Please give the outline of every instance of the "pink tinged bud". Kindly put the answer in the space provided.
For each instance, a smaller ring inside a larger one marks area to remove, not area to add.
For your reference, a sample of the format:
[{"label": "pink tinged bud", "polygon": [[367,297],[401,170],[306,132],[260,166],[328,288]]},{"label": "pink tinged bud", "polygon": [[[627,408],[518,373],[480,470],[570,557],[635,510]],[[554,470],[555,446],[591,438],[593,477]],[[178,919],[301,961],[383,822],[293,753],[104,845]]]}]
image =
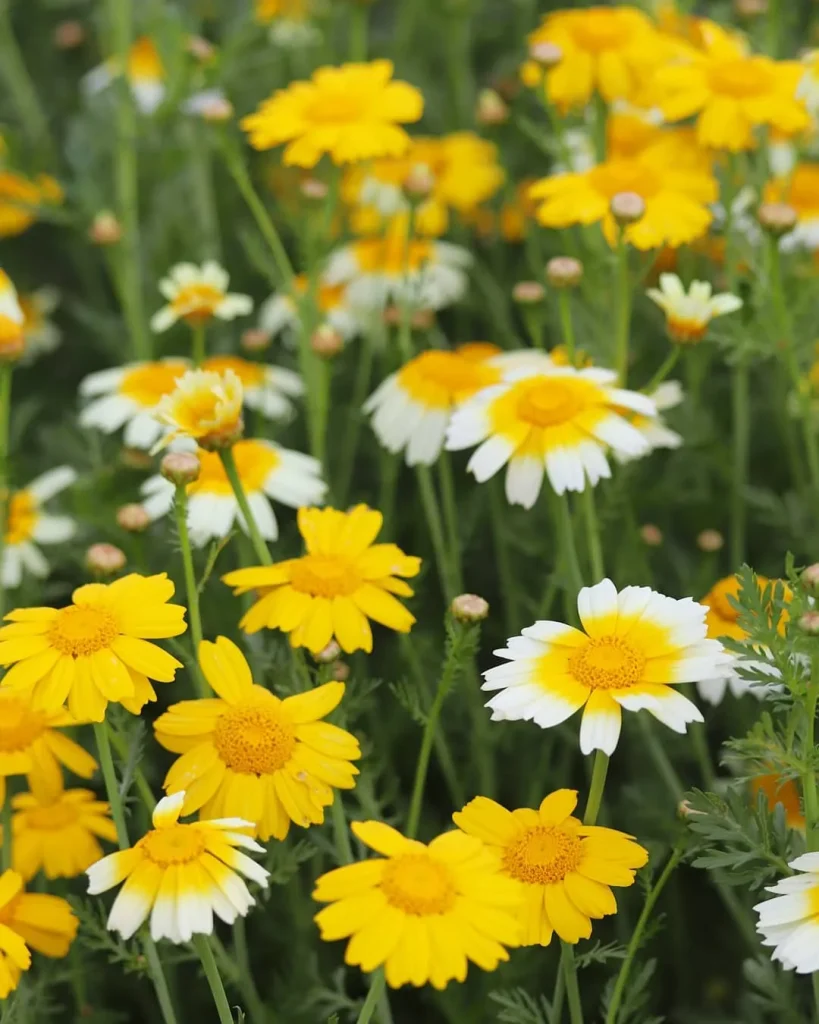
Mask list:
[{"label": "pink tinged bud", "polygon": [[758,210],[758,218],[760,225],[774,237],[778,237],[792,230],[797,224],[797,211],[787,203],[773,202],[761,204]]},{"label": "pink tinged bud", "polygon": [[504,124],[509,118],[509,109],[507,105],[498,93],[490,89],[484,89],[479,93],[476,115],[477,123],[488,126]]},{"label": "pink tinged bud", "polygon": [[455,620],[462,623],[475,623],[485,620],[489,613],[489,603],[483,598],[474,594],[461,594],[454,598],[450,606],[450,612]]},{"label": "pink tinged bud", "polygon": [[523,281],[515,284],[512,291],[513,300],[518,303],[524,305],[529,305],[541,303],[545,296],[545,289],[539,282],[533,281]]},{"label": "pink tinged bud", "polygon": [[54,44],[57,49],[64,50],[69,50],[77,48],[85,41],[86,33],[84,26],[80,21],[74,20],[66,20],[59,23],[54,30]]},{"label": "pink tinged bud", "polygon": [[641,538],[646,545],[652,547],[658,547],[662,545],[664,539],[662,531],[655,524],[645,524],[640,529],[640,534]]},{"label": "pink tinged bud", "polygon": [[819,635],[819,611],[808,611],[803,614],[798,621],[799,628],[804,632],[811,635]]},{"label": "pink tinged bud", "polygon": [[805,589],[813,591],[819,588],[819,563],[814,563],[803,570],[801,577],[802,583]]},{"label": "pink tinged bud", "polygon": [[582,262],[572,257],[566,256],[558,256],[549,260],[546,266],[546,276],[550,285],[555,288],[572,288],[577,286],[582,279],[584,271]]},{"label": "pink tinged bud", "polygon": [[337,641],[331,640],[322,650],[315,655],[315,660],[321,664],[330,664],[337,660],[341,654],[341,649]]},{"label": "pink tinged bud", "polygon": [[610,205],[610,210],[617,223],[624,227],[638,221],[644,216],[646,208],[643,198],[635,192],[622,192],[615,195],[612,199]]},{"label": "pink tinged bud", "polygon": [[182,486],[196,481],[199,477],[201,465],[199,459],[195,454],[186,452],[170,452],[163,457],[160,464],[160,472],[163,477],[178,486]]},{"label": "pink tinged bud", "polygon": [[124,530],[129,532],[138,533],[144,531],[150,524],[150,519],[146,510],[142,505],[135,503],[123,505],[117,510],[116,517],[117,524]]},{"label": "pink tinged bud", "polygon": [[313,352],[323,358],[330,359],[337,355],[342,349],[344,344],[342,336],[333,328],[328,324],[323,324],[313,333],[310,343]]},{"label": "pink tinged bud", "polygon": [[101,576],[111,575],[122,569],[126,563],[126,557],[123,551],[114,545],[107,543],[97,543],[90,546],[86,553],[86,565],[93,574]]},{"label": "pink tinged bud", "polygon": [[96,245],[112,245],[118,243],[122,236],[122,230],[119,221],[111,211],[100,211],[94,218],[89,231],[89,237]]},{"label": "pink tinged bud", "polygon": [[725,542],[723,536],[719,531],[712,529],[705,529],[697,536],[697,545],[699,549],[707,553],[713,553],[719,551],[723,547]]},{"label": "pink tinged bud", "polygon": [[267,349],[271,345],[272,338],[270,333],[260,328],[251,328],[246,330],[241,334],[240,344],[243,350],[249,353],[261,352]]},{"label": "pink tinged bud", "polygon": [[546,68],[551,68],[556,66],[563,60],[563,51],[558,45],[548,42],[538,42],[530,46],[529,53],[530,58]]}]

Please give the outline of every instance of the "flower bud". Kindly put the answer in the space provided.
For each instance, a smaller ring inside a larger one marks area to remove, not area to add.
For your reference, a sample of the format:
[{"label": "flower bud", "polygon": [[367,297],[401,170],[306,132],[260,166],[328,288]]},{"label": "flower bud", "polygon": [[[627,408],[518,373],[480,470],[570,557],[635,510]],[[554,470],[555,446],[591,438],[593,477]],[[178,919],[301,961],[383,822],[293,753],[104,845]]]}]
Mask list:
[{"label": "flower bud", "polygon": [[422,162],[413,166],[408,173],[404,181],[404,189],[411,198],[418,199],[425,199],[435,187],[435,176],[429,167]]},{"label": "flower bud", "polygon": [[664,539],[663,534],[659,527],[653,524],[645,524],[640,529],[640,534],[641,538],[646,545],[650,547],[658,547],[662,545]]},{"label": "flower bud", "polygon": [[138,448],[124,447],[119,454],[119,459],[122,465],[129,469],[140,471],[150,470],[154,465],[153,460],[148,452]]},{"label": "flower bud", "polygon": [[584,271],[583,264],[578,260],[569,256],[557,256],[548,261],[545,271],[548,282],[554,288],[572,288],[577,286],[582,279]]},{"label": "flower bud", "polygon": [[761,226],[774,237],[779,237],[794,229],[797,222],[797,211],[787,203],[772,202],[761,204],[758,210],[758,219]]},{"label": "flower bud", "polygon": [[611,214],[620,226],[627,226],[638,221],[644,216],[646,208],[643,198],[635,192],[622,192],[616,194],[612,199],[610,205]]},{"label": "flower bud", "polygon": [[685,799],[681,799],[678,804],[677,809],[678,816],[683,819],[687,819],[705,813],[701,811],[695,810],[689,801]]},{"label": "flower bud", "polygon": [[160,464],[160,472],[163,477],[178,486],[182,486],[196,481],[199,477],[201,465],[199,459],[195,454],[188,452],[170,452],[163,457]]},{"label": "flower bud", "polygon": [[557,45],[550,42],[536,42],[530,46],[529,51],[530,58],[546,68],[552,68],[558,65],[563,59],[563,50]]},{"label": "flower bud", "polygon": [[214,95],[201,104],[199,113],[203,120],[212,123],[221,123],[232,119],[235,112],[233,105],[226,97]]},{"label": "flower bud", "polygon": [[143,532],[150,524],[150,519],[148,513],[142,505],[135,503],[130,503],[120,507],[117,511],[116,516],[117,523],[124,531],[135,533]]},{"label": "flower bud", "polygon": [[265,350],[270,346],[272,339],[271,334],[266,330],[259,328],[250,328],[243,331],[240,340],[240,345],[245,352],[252,353],[260,352]]},{"label": "flower bud", "polygon": [[487,618],[489,611],[488,601],[478,595],[465,593],[454,598],[450,606],[450,612],[455,620],[462,623],[474,623],[479,622]]},{"label": "flower bud", "polygon": [[114,574],[123,568],[126,563],[126,557],[123,551],[111,543],[94,543],[88,548],[85,559],[87,568],[96,576],[106,576]]},{"label": "flower bud", "polygon": [[59,23],[55,28],[53,38],[55,47],[60,50],[69,50],[77,48],[85,41],[86,33],[84,26],[79,20],[66,20]]},{"label": "flower bud", "polygon": [[314,201],[321,201],[327,198],[329,190],[327,184],[323,181],[319,179],[310,177],[302,181],[299,187],[302,196],[306,199]]},{"label": "flower bud", "polygon": [[329,359],[333,358],[342,350],[344,342],[342,336],[330,325],[325,323],[319,326],[313,334],[310,340],[311,350],[322,358]]},{"label": "flower bud", "polygon": [[710,553],[714,553],[722,549],[725,543],[723,535],[718,531],[714,529],[707,529],[700,532],[697,538],[697,545],[702,552]]},{"label": "flower bud", "polygon": [[798,623],[799,628],[804,632],[811,635],[819,635],[819,611],[807,611],[799,618]]},{"label": "flower bud", "polygon": [[805,568],[801,575],[801,582],[806,590],[815,592],[819,587],[819,563],[815,563]]},{"label": "flower bud", "polygon": [[476,114],[477,123],[487,126],[499,125],[505,123],[509,117],[509,109],[507,105],[498,93],[491,89],[484,89],[479,93]]},{"label": "flower bud", "polygon": [[734,7],[736,14],[740,17],[749,19],[762,16],[768,12],[768,0],[734,0]]},{"label": "flower bud", "polygon": [[541,303],[545,297],[545,289],[538,281],[522,281],[515,284],[512,290],[512,297],[514,301],[522,305],[531,305]]},{"label": "flower bud", "polygon": [[111,211],[105,210],[96,214],[89,230],[89,237],[96,245],[110,245],[118,243],[122,236],[122,229],[119,221]]},{"label": "flower bud", "polygon": [[316,661],[321,664],[330,664],[338,659],[341,654],[341,649],[337,641],[333,639],[320,651],[314,655]]},{"label": "flower bud", "polygon": [[186,51],[204,64],[215,57],[216,49],[213,44],[201,36],[197,35],[190,35],[186,41]]},{"label": "flower bud", "polygon": [[332,679],[341,682],[345,682],[349,679],[350,673],[350,666],[345,662],[338,660],[333,664],[332,671]]}]

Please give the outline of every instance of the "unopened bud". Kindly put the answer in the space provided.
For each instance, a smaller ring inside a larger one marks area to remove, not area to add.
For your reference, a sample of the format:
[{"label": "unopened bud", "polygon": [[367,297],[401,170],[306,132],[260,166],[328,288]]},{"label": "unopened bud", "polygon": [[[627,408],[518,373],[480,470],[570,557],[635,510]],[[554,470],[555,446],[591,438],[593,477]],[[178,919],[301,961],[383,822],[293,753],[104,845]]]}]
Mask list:
[{"label": "unopened bud", "polygon": [[664,539],[663,534],[659,527],[653,524],[645,524],[640,529],[640,534],[641,538],[646,545],[652,547],[658,547],[662,545]]},{"label": "unopened bud", "polygon": [[737,15],[743,18],[754,18],[766,14],[768,10],[768,0],[734,0],[734,8]]},{"label": "unopened bud", "polygon": [[320,651],[314,656],[316,661],[321,664],[329,664],[337,660],[341,654],[341,649],[339,644],[333,639]]},{"label": "unopened bud", "polygon": [[150,519],[148,513],[142,505],[135,503],[131,503],[122,506],[117,510],[116,517],[117,524],[124,530],[129,532],[136,533],[143,532],[150,524]]},{"label": "unopened bud", "polygon": [[342,350],[344,342],[340,333],[328,324],[321,324],[313,334],[310,341],[312,351],[322,358],[329,359],[334,357]]},{"label": "unopened bud", "polygon": [[456,621],[464,623],[474,623],[479,622],[487,618],[489,611],[488,602],[483,598],[474,594],[461,594],[454,598],[450,606],[451,614]]},{"label": "unopened bud", "polygon": [[126,557],[123,551],[112,544],[103,542],[91,545],[86,552],[86,564],[88,568],[94,575],[101,576],[111,575],[122,569],[126,563]]},{"label": "unopened bud", "polygon": [[425,163],[420,163],[413,166],[408,173],[404,181],[404,189],[411,198],[422,199],[428,196],[435,186],[435,177],[430,168]]},{"label": "unopened bud", "polygon": [[686,819],[700,815],[704,813],[695,809],[688,800],[684,799],[678,803],[677,812],[680,818]]},{"label": "unopened bud", "polygon": [[484,89],[479,93],[476,114],[476,119],[479,124],[489,126],[503,124],[509,119],[509,109],[507,105],[498,93],[491,89]]},{"label": "unopened bud", "polygon": [[122,229],[119,221],[111,211],[106,210],[96,214],[89,230],[89,238],[97,245],[110,245],[118,243],[122,236]]},{"label": "unopened bud", "polygon": [[815,563],[805,568],[801,575],[801,581],[805,589],[809,591],[816,591],[819,587],[819,563]]},{"label": "unopened bud", "polygon": [[793,229],[797,222],[797,212],[793,207],[786,203],[773,202],[761,204],[758,210],[758,219],[761,226],[772,235],[778,237],[785,234]]},{"label": "unopened bud", "polygon": [[163,477],[178,486],[186,485],[195,482],[199,477],[201,466],[199,458],[195,454],[188,452],[170,452],[163,457],[160,464],[160,472]]},{"label": "unopened bud", "polygon": [[70,50],[79,47],[84,41],[86,37],[86,32],[82,22],[75,20],[66,20],[59,23],[54,30],[54,44],[57,49],[64,50]]},{"label": "unopened bud", "polygon": [[246,330],[241,334],[240,345],[244,351],[251,353],[264,351],[270,346],[272,339],[270,332],[260,328],[251,328]]},{"label": "unopened bud", "polygon": [[715,553],[723,548],[725,541],[723,535],[718,531],[714,529],[707,529],[700,532],[697,538],[697,545],[701,551],[708,553]]},{"label": "unopened bud", "polygon": [[815,635],[819,634],[819,611],[807,611],[799,618],[798,623],[799,628],[804,632],[811,635]]},{"label": "unopened bud", "polygon": [[546,68],[552,68],[558,65],[563,59],[563,50],[557,45],[550,42],[538,42],[531,45],[529,51],[530,58]]},{"label": "unopened bud", "polygon": [[643,198],[635,192],[622,192],[617,194],[611,199],[610,210],[612,215],[619,225],[626,226],[637,222],[644,216],[646,208]]},{"label": "unopened bud", "polygon": [[210,61],[214,56],[216,52],[215,46],[206,39],[197,35],[192,35],[187,38],[186,45],[187,52],[203,63]]},{"label": "unopened bud", "polygon": [[512,297],[515,302],[524,305],[530,305],[542,302],[545,296],[545,289],[539,282],[533,281],[523,281],[515,284],[512,291]]},{"label": "unopened bud", "polygon": [[350,666],[345,662],[338,660],[333,664],[331,674],[334,681],[345,682],[349,679],[350,673]]},{"label": "unopened bud", "polygon": [[546,266],[546,276],[549,283],[553,288],[572,288],[577,286],[582,279],[584,271],[582,263],[573,257],[565,256],[558,256],[549,260]]},{"label": "unopened bud", "polygon": [[129,469],[140,471],[151,470],[154,464],[153,460],[149,453],[141,449],[129,447],[125,447],[120,450],[119,459],[122,465]]},{"label": "unopened bud", "polygon": [[320,201],[326,199],[329,191],[328,186],[325,182],[319,179],[310,177],[302,181],[299,187],[301,193],[304,198],[314,201]]},{"label": "unopened bud", "polygon": [[232,119],[235,111],[233,105],[226,97],[215,95],[207,98],[208,99],[201,104],[199,113],[203,120],[213,123],[221,123]]}]

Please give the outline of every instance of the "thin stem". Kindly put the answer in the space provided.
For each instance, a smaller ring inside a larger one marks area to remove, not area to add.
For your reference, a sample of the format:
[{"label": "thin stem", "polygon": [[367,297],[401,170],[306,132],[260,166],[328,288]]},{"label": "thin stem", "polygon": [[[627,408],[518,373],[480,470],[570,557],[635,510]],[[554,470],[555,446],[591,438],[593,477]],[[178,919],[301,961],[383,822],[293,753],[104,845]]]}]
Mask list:
[{"label": "thin stem", "polygon": [[94,723],[94,731],[101,769],[114,823],[116,828],[118,843],[121,850],[127,849],[130,845],[121,793],[112,756],[107,721]]},{"label": "thin stem", "polygon": [[744,358],[733,367],[732,384],[732,415],[733,447],[731,493],[731,560],[732,570],[737,568],[744,562],[746,547],[746,509],[744,492],[748,473],[750,427],[749,392],[749,367]]},{"label": "thin stem", "polygon": [[456,589],[452,581],[440,507],[432,479],[429,467],[418,465],[416,471],[424,512],[431,538],[439,576],[445,599],[449,602],[456,594]]},{"label": "thin stem", "polygon": [[680,345],[674,345],[671,351],[656,373],[642,390],[649,396],[654,392],[667,377],[679,360],[682,349]]},{"label": "thin stem", "polygon": [[5,787],[5,797],[2,807],[2,846],[0,846],[0,872],[4,872],[12,867],[13,862],[12,797],[8,785],[8,781],[4,779]]},{"label": "thin stem", "polygon": [[557,527],[560,544],[565,556],[570,583],[576,594],[583,588],[583,579],[576,548],[568,496],[564,494],[558,497],[558,520]]},{"label": "thin stem", "polygon": [[584,825],[594,825],[598,818],[609,765],[609,757],[602,750],[596,750],[589,793],[583,819]]},{"label": "thin stem", "polygon": [[143,949],[149,968],[150,973],[165,1024],[177,1024],[177,1019],[166,978],[153,939],[147,933],[142,940]]},{"label": "thin stem", "polygon": [[615,271],[615,293],[617,304],[617,317],[615,339],[615,367],[620,387],[626,387],[628,374],[631,307],[631,289],[629,273],[629,250],[625,238],[625,231],[621,228],[618,242]]},{"label": "thin stem", "polygon": [[556,973],[555,984],[551,1004],[552,1011],[550,1020],[554,1024],[558,1024],[562,1019],[563,1005],[565,998],[565,975],[560,961],[558,965],[558,969]]},{"label": "thin stem", "polygon": [[193,938],[192,943],[201,961],[213,998],[218,1013],[220,1024],[235,1024],[234,1018],[208,937],[197,933]]},{"label": "thin stem", "polygon": [[249,1014],[252,1024],[267,1024],[272,1016],[270,1010],[266,1008],[255,985],[250,965],[245,918],[241,916],[236,919],[233,929],[235,961],[239,976],[238,980],[240,990],[249,1010]]},{"label": "thin stem", "polygon": [[819,973],[815,972],[812,975],[812,987],[815,1010],[815,1015],[816,1019],[819,1019]]},{"label": "thin stem", "polygon": [[605,573],[603,555],[594,491],[592,485],[586,480],[586,485],[581,495],[581,501],[586,531],[589,556],[593,579],[598,582],[603,578]]},{"label": "thin stem", "polygon": [[616,1024],[618,1014],[634,960],[655,905],[683,854],[683,845],[678,845],[672,852],[662,872],[650,890],[628,945],[626,954],[617,977],[604,1024]]},{"label": "thin stem", "polygon": [[678,803],[685,791],[684,787],[669,759],[663,747],[657,739],[646,714],[638,713],[637,718],[638,725],[642,732],[644,744],[653,760],[657,769],[674,801]]},{"label": "thin stem", "polygon": [[499,478],[488,481],[490,508],[490,515],[495,553],[495,559],[503,604],[504,622],[507,636],[512,637],[519,628],[518,589],[510,558],[510,548],[505,530],[507,507],[504,500],[503,485]]},{"label": "thin stem", "polygon": [[449,564],[453,588],[458,593],[463,591],[460,533],[460,521],[450,459],[447,451],[442,451],[439,456],[438,463],[438,472],[449,555]]},{"label": "thin stem", "polygon": [[715,786],[716,776],[708,747],[705,723],[693,722],[688,727],[691,737],[695,755],[700,768],[703,784],[705,789],[713,791]]},{"label": "thin stem", "polygon": [[562,954],[561,961],[566,984],[566,992],[568,999],[570,1020],[572,1024],[583,1024],[583,1013],[579,990],[573,947],[571,943],[562,941]]},{"label": "thin stem", "polygon": [[335,847],[339,864],[349,864],[353,862],[354,858],[349,835],[349,831],[340,791],[336,791],[335,797],[332,806],[332,815]]},{"label": "thin stem", "polygon": [[[0,564],[2,566],[7,525],[10,495],[9,486],[9,444],[12,376],[13,372],[11,363],[3,362],[0,366]],[[5,612],[5,587],[0,582],[0,618]]]},{"label": "thin stem", "polygon": [[596,159],[598,163],[605,160],[607,145],[607,109],[606,102],[596,90],[593,97],[593,133]]},{"label": "thin stem", "polygon": [[186,139],[190,152],[190,171],[193,196],[196,206],[201,236],[201,248],[200,253],[202,258],[221,260],[221,246],[216,201],[213,180],[213,165],[209,134],[206,129],[206,125],[196,118],[189,118],[185,133]]},{"label": "thin stem", "polygon": [[558,292],[558,307],[563,343],[565,347],[569,366],[576,366],[576,350],[574,330],[571,314],[571,306],[568,288],[561,288]]},{"label": "thin stem", "polygon": [[341,467],[339,471],[336,495],[340,507],[344,507],[348,496],[354,471],[361,425],[364,415],[361,408],[365,401],[370,387],[374,352],[374,340],[370,331],[366,331],[359,342],[358,361],[353,385],[351,405],[348,414],[348,421],[341,452]]},{"label": "thin stem", "polygon": [[206,330],[204,322],[193,325],[192,332],[192,356],[195,366],[200,367],[205,360],[206,356]]},{"label": "thin stem", "polygon": [[366,61],[368,50],[368,25],[369,3],[355,3],[349,8],[350,28],[349,47],[350,61],[357,62]]},{"label": "thin stem", "polygon": [[[181,553],[188,605],[188,617],[193,648],[194,662],[198,665],[199,648],[203,638],[199,600],[199,591],[196,578],[187,520],[187,512],[188,506],[186,484],[181,484],[176,487],[174,508]],[[210,690],[200,671],[194,674],[200,697],[210,696]]]},{"label": "thin stem", "polygon": [[49,134],[48,122],[31,77],[28,72],[23,57],[12,28],[10,14],[10,0],[0,0],[0,71],[19,114],[20,124],[30,139],[49,151],[52,145]]},{"label": "thin stem", "polygon": [[247,499],[236,465],[234,456],[231,448],[224,448],[219,451],[221,460],[237,501],[241,514],[246,525],[256,555],[263,565],[272,565],[272,559],[268,548],[260,532]]},{"label": "thin stem", "polygon": [[[156,802],[152,790],[141,768],[137,766],[134,770],[134,782],[149,816],[153,813]],[[128,754],[128,748],[126,740],[112,728],[109,734],[110,743],[115,748],[120,759],[126,761]]]},{"label": "thin stem", "polygon": [[806,843],[808,851],[816,850],[819,846],[819,835],[816,830],[819,825],[819,796],[817,792],[817,784],[813,761],[815,750],[815,724],[817,705],[819,698],[819,658],[814,657],[812,667],[812,672],[806,704],[806,723],[804,747],[805,757],[805,770],[803,776],[803,795],[806,825],[805,827]]},{"label": "thin stem", "polygon": [[357,1020],[357,1024],[368,1024],[372,1019],[385,988],[385,978],[383,969],[372,975],[369,991],[364,1003],[359,1013]]}]

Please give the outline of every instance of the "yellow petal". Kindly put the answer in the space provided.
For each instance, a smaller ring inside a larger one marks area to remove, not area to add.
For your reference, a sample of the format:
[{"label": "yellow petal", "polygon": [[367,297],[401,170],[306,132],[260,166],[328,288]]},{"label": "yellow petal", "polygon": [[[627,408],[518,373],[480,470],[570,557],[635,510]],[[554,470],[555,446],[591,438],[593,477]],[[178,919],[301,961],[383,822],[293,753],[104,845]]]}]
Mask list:
[{"label": "yellow petal", "polygon": [[285,698],[281,706],[290,721],[296,724],[315,722],[323,718],[338,706],[345,691],[344,683],[332,681],[308,691]]},{"label": "yellow petal", "polygon": [[214,643],[202,640],[199,647],[199,659],[204,675],[216,693],[229,704],[235,704],[251,692],[253,681],[249,666],[240,649],[227,637],[219,636]]},{"label": "yellow petal", "polygon": [[111,648],[130,668],[160,682],[169,682],[173,681],[176,671],[184,666],[178,660],[156,645],[135,637],[120,635],[112,642]]}]

